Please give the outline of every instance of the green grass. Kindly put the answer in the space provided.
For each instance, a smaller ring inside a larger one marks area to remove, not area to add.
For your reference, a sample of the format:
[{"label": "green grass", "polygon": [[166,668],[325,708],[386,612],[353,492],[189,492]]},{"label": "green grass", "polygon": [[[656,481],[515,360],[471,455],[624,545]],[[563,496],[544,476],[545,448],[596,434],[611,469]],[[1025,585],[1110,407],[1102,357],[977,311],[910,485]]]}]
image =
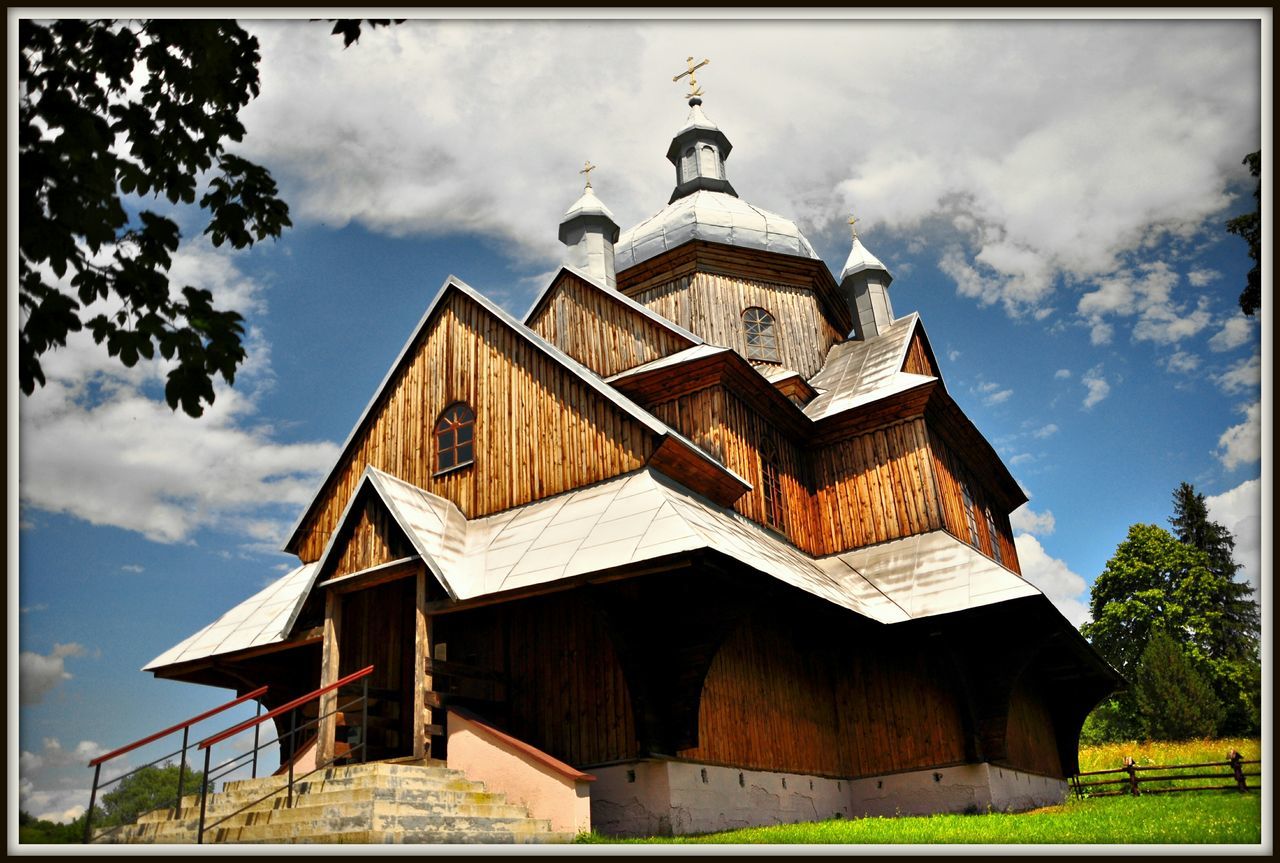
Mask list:
[{"label": "green grass", "polygon": [[1256,844],[1261,842],[1261,796],[1217,792],[1130,798],[1125,797],[1082,800],[1020,814],[940,815],[924,817],[866,818],[750,828],[700,836],[662,837],[634,840],[613,840],[593,834],[581,837],[580,842],[676,843],[681,844],[1186,844]]},{"label": "green grass", "polygon": [[[586,843],[774,844],[1260,844],[1261,840],[1261,802],[1259,793],[1213,792],[1185,792],[1145,796],[1070,799],[1063,805],[1014,814],[940,815],[926,817],[864,818],[750,828],[706,835],[623,840],[588,833],[577,840]],[[1079,759],[1082,772],[1120,767],[1127,755],[1139,765],[1173,765],[1224,761],[1230,749],[1238,750],[1247,761],[1261,757],[1259,739],[1216,739],[1176,743],[1132,742],[1082,748]]]}]

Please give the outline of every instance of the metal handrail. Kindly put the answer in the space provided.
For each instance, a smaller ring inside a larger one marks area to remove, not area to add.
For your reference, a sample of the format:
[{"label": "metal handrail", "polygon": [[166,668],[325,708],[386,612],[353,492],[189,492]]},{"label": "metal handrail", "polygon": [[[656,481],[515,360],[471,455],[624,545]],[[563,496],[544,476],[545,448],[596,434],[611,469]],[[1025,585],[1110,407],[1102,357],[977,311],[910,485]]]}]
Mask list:
[{"label": "metal handrail", "polygon": [[[361,763],[366,762],[368,750],[368,678],[375,666],[369,666],[361,670],[297,698],[263,715],[240,723],[199,742],[196,747],[205,751],[204,771],[200,795],[200,810],[196,842],[202,845],[205,832],[262,801],[286,791],[288,795],[287,806],[293,806],[295,782],[335,763],[341,758],[349,758],[359,749]],[[206,824],[208,796],[216,780],[238,768],[249,753],[241,754],[215,767],[211,766],[213,746],[252,727],[255,732],[255,743],[251,752],[255,760],[258,749],[257,731],[262,722],[281,716],[290,713],[290,730],[273,743],[289,740],[291,756],[288,763],[288,778],[285,784],[227,814],[210,824]],[[362,712],[360,743],[345,752],[317,765],[301,777],[295,776],[294,769],[299,748],[296,740],[313,726],[318,727],[322,721],[357,703],[361,704]],[[357,680],[362,683],[362,692],[359,698],[340,705],[299,726],[297,722],[298,708]]]},{"label": "metal handrail", "polygon": [[[180,756],[177,799],[180,804],[184,788],[189,732],[191,726],[247,701],[258,699],[270,689],[265,685],[205,712],[88,761],[88,766],[95,769],[89,805],[86,812],[84,844],[91,844],[93,813],[99,789],[118,782],[146,768],[167,760],[176,755]],[[100,783],[101,769],[103,764],[129,752],[173,734],[180,730],[184,733],[181,748],[104,783]],[[253,771],[256,775],[256,758]]]}]

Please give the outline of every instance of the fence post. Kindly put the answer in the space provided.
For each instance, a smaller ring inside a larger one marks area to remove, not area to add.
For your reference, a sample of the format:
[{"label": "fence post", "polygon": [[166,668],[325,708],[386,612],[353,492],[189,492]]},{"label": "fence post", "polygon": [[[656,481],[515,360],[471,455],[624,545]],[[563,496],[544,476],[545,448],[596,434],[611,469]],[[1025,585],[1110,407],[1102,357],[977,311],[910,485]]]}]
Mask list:
[{"label": "fence post", "polygon": [[1242,767],[1242,757],[1239,752],[1235,750],[1231,750],[1228,757],[1232,767],[1237,786],[1237,790],[1241,793],[1247,793],[1247,786]]},{"label": "fence post", "polygon": [[290,726],[291,755],[288,767],[288,781],[287,806],[292,808],[293,802],[294,765],[297,759],[297,753],[296,749],[297,741],[296,736],[298,711],[295,707],[290,713],[291,719]]},{"label": "fence post", "polygon": [[[252,759],[251,778],[256,779],[256,773],[258,761],[259,739],[261,724],[255,724],[254,729],[254,745]],[[256,701],[255,718],[258,718],[261,714],[262,705],[261,701]]]},{"label": "fence post", "polygon": [[367,676],[361,680],[362,686],[361,741],[360,743],[361,749],[360,764],[366,763],[368,752],[368,742],[369,738],[368,727],[368,678]]},{"label": "fence post", "polygon": [[176,807],[179,815],[182,805],[182,800],[185,787],[186,755],[188,744],[190,726],[183,728],[183,738],[180,759]]},{"label": "fence post", "polygon": [[211,747],[205,749],[204,770],[201,785],[201,794],[200,811],[197,834],[197,844],[203,844],[203,837],[206,819],[207,803],[210,781],[210,771]]},{"label": "fence post", "polygon": [[1139,781],[1137,777],[1135,760],[1131,757],[1126,757],[1124,764],[1129,776],[1130,792],[1133,796],[1139,796]]}]

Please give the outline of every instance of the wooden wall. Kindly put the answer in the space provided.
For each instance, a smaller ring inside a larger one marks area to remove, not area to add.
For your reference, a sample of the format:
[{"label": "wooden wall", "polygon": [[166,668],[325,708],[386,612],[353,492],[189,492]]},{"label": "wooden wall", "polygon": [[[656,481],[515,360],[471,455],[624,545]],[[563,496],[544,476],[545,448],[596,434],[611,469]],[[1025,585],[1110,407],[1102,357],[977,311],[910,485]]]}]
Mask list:
[{"label": "wooden wall", "polygon": [[931,376],[941,376],[931,359],[923,336],[918,329],[913,336],[908,348],[902,371],[917,374]]},{"label": "wooden wall", "polygon": [[693,342],[650,320],[599,289],[567,273],[554,286],[535,316],[527,322],[529,327],[570,356],[604,378],[692,346]]},{"label": "wooden wall", "polygon": [[809,490],[807,456],[795,443],[772,427],[767,418],[752,410],[731,392],[720,386],[706,388],[650,408],[654,415],[682,433],[753,485],[752,491],[738,498],[733,505],[735,510],[761,525],[765,525],[761,460],[762,442],[766,436],[771,438],[778,451],[787,538],[798,547],[808,549],[820,529],[814,519],[813,499]]},{"label": "wooden wall", "polygon": [[634,299],[666,318],[698,335],[709,343],[730,348],[746,357],[746,340],[741,315],[748,307],[762,307],[774,316],[782,367],[798,371],[807,379],[820,370],[832,345],[843,339],[825,316],[813,289],[701,272],[633,294]]},{"label": "wooden wall", "polygon": [[705,681],[699,719],[699,746],[679,752],[680,757],[761,769],[846,777],[866,776],[964,762],[964,734],[959,703],[944,664],[926,643],[901,642],[879,646],[864,642],[823,649],[799,641],[804,625],[791,616],[784,625],[757,616],[734,632],[714,659]]},{"label": "wooden wall", "polygon": [[374,494],[366,494],[364,500],[357,504],[360,517],[344,537],[340,537],[335,561],[331,569],[322,575],[326,577],[335,577],[356,572],[416,554],[414,547],[378,497]]},{"label": "wooden wall", "polygon": [[637,757],[639,752],[628,686],[608,633],[598,613],[580,593],[562,593],[497,607],[441,616],[436,619],[435,638],[446,643],[448,659],[507,673],[511,680],[504,719],[504,730],[568,763],[579,766]]},{"label": "wooden wall", "polygon": [[1034,682],[1024,676],[1012,693],[1009,711],[1007,737],[1007,764],[1016,769],[1041,775],[1063,778],[1063,771],[1051,714],[1043,694]]},{"label": "wooden wall", "polygon": [[[318,559],[366,464],[453,501],[468,518],[481,516],[638,469],[646,462],[653,448],[652,433],[578,380],[465,295],[454,292],[446,300],[356,435],[315,508],[308,513],[291,548],[305,563]],[[433,425],[440,412],[456,401],[466,401],[477,414],[475,464],[435,476]]]},{"label": "wooden wall", "polygon": [[878,429],[823,448],[814,455],[814,498],[821,530],[814,545],[814,554],[830,554],[940,528],[944,525],[928,443],[928,434],[923,419],[918,418]]},{"label": "wooden wall", "polygon": [[[979,550],[994,558],[992,540],[1000,544],[1004,566],[1020,574],[1020,568],[1008,518],[993,501],[993,496],[960,461],[936,433],[929,431],[929,438],[932,461],[940,493],[945,529],[965,543],[970,543],[971,536],[959,479],[964,478],[969,487],[972,498],[978,508],[976,515],[979,538]],[[997,527],[997,537],[991,537],[984,513],[989,505]]]}]

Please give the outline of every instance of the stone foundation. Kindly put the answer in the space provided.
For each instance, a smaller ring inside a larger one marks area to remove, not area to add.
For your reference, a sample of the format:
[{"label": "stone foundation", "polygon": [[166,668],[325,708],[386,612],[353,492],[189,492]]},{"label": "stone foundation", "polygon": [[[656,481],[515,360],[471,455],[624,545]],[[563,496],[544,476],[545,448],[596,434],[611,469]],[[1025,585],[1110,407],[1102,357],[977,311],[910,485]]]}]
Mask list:
[{"label": "stone foundation", "polygon": [[645,760],[592,769],[597,779],[591,789],[591,819],[594,830],[611,835],[679,835],[719,831],[742,827],[869,816],[919,815],[946,812],[1016,811],[1060,803],[1066,798],[1067,782],[982,763],[851,780],[832,779],[801,774],[746,770],[688,762]]}]

